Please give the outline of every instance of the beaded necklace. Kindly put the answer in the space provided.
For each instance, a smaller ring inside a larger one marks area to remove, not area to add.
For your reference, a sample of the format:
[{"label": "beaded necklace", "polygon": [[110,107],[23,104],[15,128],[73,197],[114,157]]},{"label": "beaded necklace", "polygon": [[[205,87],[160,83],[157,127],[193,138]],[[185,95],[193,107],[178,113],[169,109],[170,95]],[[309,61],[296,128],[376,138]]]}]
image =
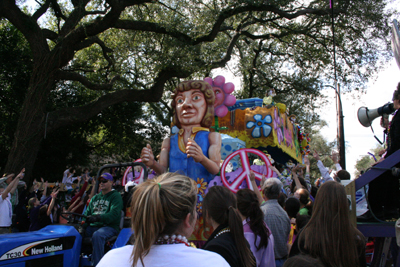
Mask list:
[{"label": "beaded necklace", "polygon": [[164,235],[163,237],[159,237],[157,241],[156,240],[155,245],[172,244],[178,244],[182,243],[189,247],[188,241],[186,237],[181,235],[176,235],[174,234],[170,236],[168,235]]},{"label": "beaded necklace", "polygon": [[229,227],[227,227],[221,230],[221,231],[216,234],[214,238],[216,238],[222,234],[227,232],[231,232],[230,231]]}]

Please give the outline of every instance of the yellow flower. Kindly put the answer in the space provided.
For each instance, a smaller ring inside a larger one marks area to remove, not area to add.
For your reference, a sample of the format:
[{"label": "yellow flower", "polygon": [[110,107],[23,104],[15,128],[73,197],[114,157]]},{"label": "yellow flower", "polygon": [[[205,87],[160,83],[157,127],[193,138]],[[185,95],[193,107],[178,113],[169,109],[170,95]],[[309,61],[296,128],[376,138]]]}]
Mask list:
[{"label": "yellow flower", "polygon": [[200,194],[204,194],[204,190],[206,190],[207,186],[207,182],[204,181],[204,178],[197,178],[197,194],[202,193]]}]

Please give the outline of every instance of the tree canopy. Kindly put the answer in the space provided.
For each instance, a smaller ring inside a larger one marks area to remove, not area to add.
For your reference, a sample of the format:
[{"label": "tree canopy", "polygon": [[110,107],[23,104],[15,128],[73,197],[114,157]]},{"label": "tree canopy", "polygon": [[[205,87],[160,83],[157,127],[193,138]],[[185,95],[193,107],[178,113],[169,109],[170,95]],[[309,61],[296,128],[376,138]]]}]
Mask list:
[{"label": "tree canopy", "polygon": [[[6,19],[22,33],[32,52],[32,70],[6,166],[6,171],[17,171],[25,165],[29,176],[44,136],[65,127],[87,122],[94,117],[98,117],[111,107],[125,102],[134,103],[149,103],[155,110],[147,120],[147,126],[151,128],[151,124],[160,114],[159,107],[165,108],[170,91],[179,80],[191,78],[204,79],[214,68],[223,67],[232,59],[237,60],[235,72],[243,79],[243,91],[239,94],[245,97],[262,95],[266,88],[274,88],[283,100],[287,95],[295,113],[300,105],[305,110],[313,110],[313,98],[318,96],[322,85],[333,78],[333,46],[331,32],[331,13],[335,19],[337,79],[349,90],[360,87],[389,55],[389,22],[393,12],[386,10],[386,0],[364,1],[349,0],[335,3],[332,12],[327,1],[295,1],[285,0],[257,1],[229,0],[199,1],[99,0],[37,0],[39,6],[31,12],[14,0],[1,0],[0,5],[0,19]],[[69,92],[76,102],[63,102],[55,105],[60,87]]]}]

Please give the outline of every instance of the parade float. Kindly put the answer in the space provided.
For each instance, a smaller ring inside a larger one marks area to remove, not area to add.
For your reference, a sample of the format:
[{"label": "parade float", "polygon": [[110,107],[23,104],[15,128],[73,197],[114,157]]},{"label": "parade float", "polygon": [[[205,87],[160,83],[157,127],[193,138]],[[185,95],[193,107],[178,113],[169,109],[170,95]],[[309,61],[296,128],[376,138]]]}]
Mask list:
[{"label": "parade float", "polygon": [[[308,137],[296,123],[293,116],[288,116],[286,105],[273,102],[273,93],[269,93],[265,99],[256,98],[237,100],[233,94],[235,87],[233,83],[225,81],[223,75],[213,78],[206,78],[202,81],[187,81],[180,83],[174,92],[172,106],[174,114],[171,136],[164,140],[163,145],[167,143],[169,148],[160,157],[158,162],[153,160],[155,156],[149,146],[142,149],[141,158],[148,167],[157,165],[154,171],[158,172],[162,171],[179,172],[192,178],[197,185],[197,201],[196,210],[198,214],[198,218],[193,235],[190,239],[199,245],[206,240],[212,231],[204,225],[202,205],[203,199],[209,188],[221,184],[236,193],[239,189],[251,187],[249,179],[250,170],[254,171],[256,178],[256,184],[259,185],[263,175],[267,178],[276,176],[268,166],[272,164],[274,160],[282,165],[302,162],[302,156],[308,153]],[[122,185],[131,182],[139,183],[143,181],[142,170],[127,169],[123,177]],[[199,159],[205,156],[211,165],[215,164],[214,173],[209,172]],[[196,161],[187,150],[194,145],[200,153]],[[218,143],[222,143],[221,147],[215,147]],[[197,101],[203,101],[200,107]],[[182,121],[187,124],[182,125]]]},{"label": "parade float", "polygon": [[270,90],[264,99],[254,98],[237,100],[233,103],[231,94],[235,87],[226,82],[223,76],[217,76],[214,80],[210,78],[204,79],[212,86],[217,97],[216,104],[215,119],[212,128],[222,134],[221,160],[223,160],[220,173],[209,183],[209,187],[216,185],[224,185],[234,192],[242,188],[247,188],[250,184],[248,174],[252,169],[256,175],[256,183],[259,184],[263,174],[266,178],[274,176],[273,172],[267,167],[275,161],[283,165],[301,163],[303,156],[309,153],[309,137],[296,122],[294,115],[289,116],[285,104],[273,102],[274,91]]}]

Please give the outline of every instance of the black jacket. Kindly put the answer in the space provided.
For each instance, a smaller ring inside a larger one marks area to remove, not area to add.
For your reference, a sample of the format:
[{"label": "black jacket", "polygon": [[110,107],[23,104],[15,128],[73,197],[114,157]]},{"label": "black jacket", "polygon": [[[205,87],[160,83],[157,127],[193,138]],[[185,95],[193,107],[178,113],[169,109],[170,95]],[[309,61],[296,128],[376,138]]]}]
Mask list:
[{"label": "black jacket", "polygon": [[229,264],[230,266],[235,267],[243,267],[239,254],[239,253],[232,235],[230,232],[227,232],[215,237],[219,232],[229,226],[225,225],[221,225],[216,228],[204,246],[203,249],[217,253],[223,257]]},{"label": "black jacket", "polygon": [[388,148],[387,153],[385,157],[386,158],[395,152],[399,149],[400,149],[400,111],[398,110],[395,115],[392,119],[390,125],[389,137],[390,139],[390,145]]}]

